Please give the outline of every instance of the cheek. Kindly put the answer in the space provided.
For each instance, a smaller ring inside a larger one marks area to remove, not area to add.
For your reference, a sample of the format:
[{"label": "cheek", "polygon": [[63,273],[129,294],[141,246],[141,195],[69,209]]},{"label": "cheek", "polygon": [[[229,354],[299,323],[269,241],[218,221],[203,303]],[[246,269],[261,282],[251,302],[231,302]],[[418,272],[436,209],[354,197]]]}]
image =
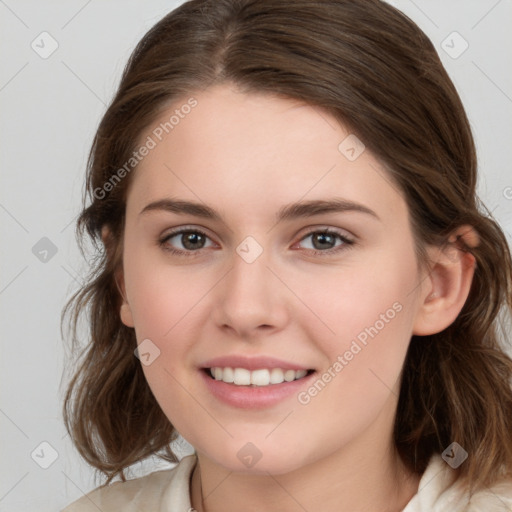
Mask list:
[{"label": "cheek", "polygon": [[[302,296],[307,297],[307,305],[317,314],[316,337],[322,332],[322,343],[330,354],[337,354],[341,350],[348,349],[351,341],[357,339],[362,345],[374,338],[394,340],[399,332],[408,333],[411,326],[414,302],[413,284],[417,276],[415,266],[403,261],[403,264],[363,266],[345,269],[324,276],[318,275],[308,288],[303,289]],[[319,330],[319,319],[324,326]]]},{"label": "cheek", "polygon": [[[403,295],[399,301],[391,302],[383,297],[361,302],[357,308],[345,301],[346,315],[339,314],[335,328],[337,335],[317,341],[327,358],[326,365],[319,372],[317,378],[297,395],[297,411],[295,418],[301,418],[301,424],[313,438],[321,439],[315,447],[316,456],[327,456],[331,451],[348,443],[374,424],[383,425],[394,412],[399,393],[399,380],[410,337],[412,325],[410,311],[405,307]],[[390,299],[399,296],[392,293]]]},{"label": "cheek", "polygon": [[134,322],[138,340],[148,338],[163,341],[171,337],[173,332],[186,326],[195,325],[192,319],[194,311],[207,291],[213,286],[214,280],[210,273],[197,270],[193,275],[184,267],[172,266],[164,261],[164,257],[158,257],[151,260],[144,255],[141,250],[141,253],[132,252],[125,260],[124,264],[127,293]]},{"label": "cheek", "polygon": [[196,342],[202,338],[201,331],[205,319],[203,301],[206,295],[218,279],[218,273],[195,271],[193,275],[183,267],[172,266],[164,262],[147,261],[144,254],[133,251],[125,260],[125,272],[128,296],[135,326],[136,337],[139,344],[149,339],[153,351],[158,355],[150,365],[142,365],[148,383],[165,413],[173,417],[173,422],[179,417],[190,415],[191,411],[182,410],[182,405],[189,402],[190,398],[184,391],[183,384],[187,387],[190,376],[192,350]]},{"label": "cheek", "polygon": [[317,312],[321,321],[304,321],[302,326],[326,357],[324,369],[326,385],[331,390],[323,397],[328,401],[345,401],[348,410],[357,408],[363,399],[366,404],[386,398],[398,379],[410,340],[416,308],[415,284],[417,277],[416,261],[413,252],[404,250],[401,257],[382,258],[372,265],[364,265],[342,270],[329,276],[319,276],[307,291],[308,304],[313,311]]}]

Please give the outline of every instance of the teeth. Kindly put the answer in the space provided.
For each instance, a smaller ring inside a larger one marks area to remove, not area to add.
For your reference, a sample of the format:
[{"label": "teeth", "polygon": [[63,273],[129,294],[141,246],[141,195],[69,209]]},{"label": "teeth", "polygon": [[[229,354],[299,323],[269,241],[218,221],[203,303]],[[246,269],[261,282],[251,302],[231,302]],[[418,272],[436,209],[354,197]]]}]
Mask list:
[{"label": "teeth", "polygon": [[251,384],[258,386],[265,386],[269,385],[270,381],[270,374],[269,370],[265,369],[260,369],[251,372]]},{"label": "teeth", "polygon": [[230,383],[241,386],[267,386],[271,384],[279,384],[285,382],[290,382],[302,378],[307,374],[307,370],[283,370],[279,368],[267,369],[260,369],[252,371],[242,368],[232,368],[228,367],[224,368],[218,367],[210,368],[210,375],[216,380],[222,380],[223,382]]},{"label": "teeth", "polygon": [[[234,384],[239,385],[247,385],[251,384],[251,371],[241,368],[234,368]],[[216,373],[219,369],[222,377],[218,380],[222,380],[223,375],[223,371],[221,368],[216,368]]]},{"label": "teeth", "polygon": [[219,380],[222,380],[227,383],[233,383],[234,381],[234,372],[232,368],[223,368],[225,369],[218,368],[219,371],[220,369],[220,376]]},{"label": "teeth", "polygon": [[278,384],[283,382],[284,380],[284,371],[278,368],[275,368],[271,370],[270,375],[270,383],[273,384]]}]

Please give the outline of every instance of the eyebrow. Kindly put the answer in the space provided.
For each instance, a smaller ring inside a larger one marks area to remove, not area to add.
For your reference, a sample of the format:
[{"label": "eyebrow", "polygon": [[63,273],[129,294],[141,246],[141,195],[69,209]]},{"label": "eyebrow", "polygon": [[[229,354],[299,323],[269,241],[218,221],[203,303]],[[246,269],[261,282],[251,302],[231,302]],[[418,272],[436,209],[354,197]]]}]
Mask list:
[{"label": "eyebrow", "polygon": [[[361,204],[339,198],[331,198],[333,199],[319,200],[301,201],[283,206],[276,215],[276,223],[314,216],[329,213],[357,212],[366,214],[374,217],[375,219],[380,220],[379,216],[371,209]],[[153,211],[165,211],[182,215],[188,214],[194,216],[217,221],[222,221],[221,217],[215,210],[204,204],[189,201],[168,199],[167,198],[152,202],[146,206],[141,210],[140,215]]]}]

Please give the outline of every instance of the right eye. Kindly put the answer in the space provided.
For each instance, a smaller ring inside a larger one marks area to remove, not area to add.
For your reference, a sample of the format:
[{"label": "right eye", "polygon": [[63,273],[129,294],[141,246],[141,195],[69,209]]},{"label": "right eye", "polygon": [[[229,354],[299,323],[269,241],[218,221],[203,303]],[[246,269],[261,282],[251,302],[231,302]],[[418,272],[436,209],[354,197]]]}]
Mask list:
[{"label": "right eye", "polygon": [[[195,252],[207,247],[205,244],[209,239],[211,241],[205,233],[197,229],[181,228],[166,234],[159,242],[163,249],[177,255],[190,255]],[[181,245],[183,248],[176,248],[176,245]]]}]

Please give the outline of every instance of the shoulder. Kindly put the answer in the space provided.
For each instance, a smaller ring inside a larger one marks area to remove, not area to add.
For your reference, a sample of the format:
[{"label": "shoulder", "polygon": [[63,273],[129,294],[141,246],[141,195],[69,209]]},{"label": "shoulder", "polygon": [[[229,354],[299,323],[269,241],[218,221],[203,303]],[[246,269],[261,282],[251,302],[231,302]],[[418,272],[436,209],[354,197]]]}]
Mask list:
[{"label": "shoulder", "polygon": [[468,512],[478,512],[482,511],[495,512],[508,512],[512,511],[512,479],[507,479],[495,484],[488,488],[475,493],[469,502]]},{"label": "shoulder", "polygon": [[417,493],[403,510],[403,512],[450,512],[454,511],[475,512],[510,512],[512,508],[512,479],[503,480],[486,489],[477,491],[470,497],[467,488],[455,480],[455,474],[453,470],[443,459],[440,454],[434,454],[431,459],[428,466],[421,479]]},{"label": "shoulder", "polygon": [[197,460],[195,455],[190,455],[185,457],[172,469],[154,472],[143,477],[116,483],[107,486],[99,487],[66,507],[62,512],[96,512],[100,510],[104,512],[116,512],[169,511],[176,509],[186,511],[190,509],[190,477]]}]

